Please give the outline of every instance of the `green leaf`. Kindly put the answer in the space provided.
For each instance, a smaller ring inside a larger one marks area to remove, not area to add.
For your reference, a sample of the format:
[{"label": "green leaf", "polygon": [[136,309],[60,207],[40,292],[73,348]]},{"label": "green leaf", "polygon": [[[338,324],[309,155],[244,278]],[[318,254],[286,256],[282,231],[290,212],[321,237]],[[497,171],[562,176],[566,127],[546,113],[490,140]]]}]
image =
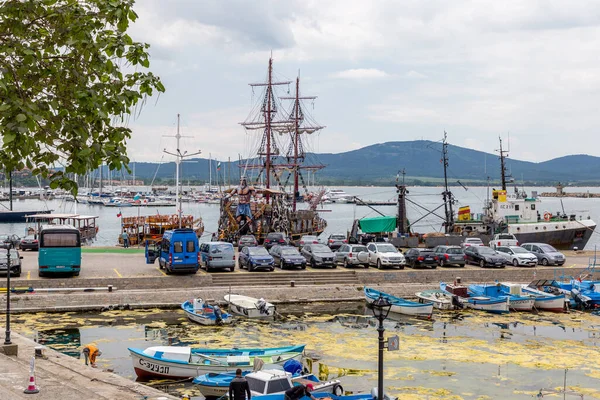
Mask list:
[{"label": "green leaf", "polygon": [[21,113],[16,116],[16,120],[19,122],[25,122],[23,121],[27,120],[27,116],[24,114]]},{"label": "green leaf", "polygon": [[3,135],[3,141],[5,145],[9,144],[9,143],[13,142],[16,137],[17,136],[13,133],[9,132],[5,132]]}]

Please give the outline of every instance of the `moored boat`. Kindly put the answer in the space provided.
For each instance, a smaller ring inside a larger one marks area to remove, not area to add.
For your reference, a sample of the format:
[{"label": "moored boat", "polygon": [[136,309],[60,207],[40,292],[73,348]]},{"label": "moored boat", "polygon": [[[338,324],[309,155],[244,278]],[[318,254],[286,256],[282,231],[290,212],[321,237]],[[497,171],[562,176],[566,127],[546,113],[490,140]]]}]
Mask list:
[{"label": "moored boat", "polygon": [[208,349],[174,346],[158,346],[150,347],[144,350],[132,348],[128,348],[136,375],[141,378],[192,378],[204,373],[215,372],[234,372],[239,368],[247,370],[252,369],[256,358],[266,364],[275,364],[282,365],[290,359],[302,360],[305,345],[273,348],[223,349]]},{"label": "moored boat", "polygon": [[458,299],[468,307],[474,309],[498,314],[507,313],[509,312],[509,305],[508,298],[498,298],[487,296],[473,296],[468,293],[468,289],[466,286],[459,284],[447,284],[441,281],[440,285],[440,289],[446,291],[451,294],[458,296]]},{"label": "moored boat", "polygon": [[432,303],[435,308],[442,310],[453,310],[458,308],[462,308],[463,306],[454,296],[447,292],[440,289],[436,289],[432,290],[427,290],[419,292],[415,294],[419,299],[419,303]]},{"label": "moored boat", "polygon": [[266,302],[263,298],[259,299],[246,296],[231,294],[233,295],[225,295],[224,298],[229,304],[229,311],[234,314],[250,318],[266,318],[274,316],[276,309],[274,304]]},{"label": "moored boat", "polygon": [[516,287],[509,287],[498,284],[491,285],[469,285],[469,291],[478,296],[486,296],[500,298],[508,298],[509,306],[509,310],[522,311],[531,311],[534,305],[535,299],[532,295],[521,293],[523,292]]},{"label": "moored boat", "polygon": [[231,323],[233,319],[232,315],[224,312],[217,306],[213,306],[206,303],[201,299],[194,299],[191,301],[185,301],[181,306],[189,320],[204,325],[222,325]]},{"label": "moored boat", "polygon": [[384,298],[392,304],[390,310],[392,312],[406,315],[427,316],[431,316],[433,311],[433,303],[423,303],[411,301],[385,293],[368,287],[364,287],[365,298],[368,304],[371,304],[377,300],[380,296]]},{"label": "moored boat", "polygon": [[546,292],[544,289],[548,284],[549,280],[537,280],[532,282],[529,284],[522,284],[521,286],[524,293],[532,294],[535,298],[534,307],[540,310],[556,312],[564,312],[568,300],[565,294],[557,291],[553,293]]},{"label": "moored boat", "polygon": [[[242,374],[248,382],[253,398],[260,395],[282,393],[294,386],[300,384],[312,384],[314,388],[312,393],[326,393],[342,395],[344,392],[339,380],[321,381],[313,374],[294,376],[289,372],[278,369],[261,369],[263,370],[252,372],[243,372]],[[235,376],[235,373],[228,373],[220,374],[210,373],[196,377],[193,382],[205,397],[220,397],[226,395],[229,388],[229,384]]]}]

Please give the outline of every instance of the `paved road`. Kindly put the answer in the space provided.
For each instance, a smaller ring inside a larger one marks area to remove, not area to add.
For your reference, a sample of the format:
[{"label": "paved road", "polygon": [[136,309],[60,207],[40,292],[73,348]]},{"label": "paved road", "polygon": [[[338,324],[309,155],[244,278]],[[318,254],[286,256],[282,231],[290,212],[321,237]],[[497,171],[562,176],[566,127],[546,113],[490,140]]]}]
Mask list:
[{"label": "paved road", "polygon": [[[153,264],[146,264],[144,253],[82,253],[82,269],[79,277],[73,277],[73,279],[100,278],[125,278],[148,277],[164,277],[168,276],[158,267],[158,261]],[[11,278],[11,280],[51,279],[53,278],[38,278],[38,271],[37,252],[27,251],[22,251],[22,273],[20,278]],[[574,255],[576,254],[567,252],[567,263],[562,267],[555,267],[560,269],[576,267],[584,267],[588,265],[590,253]],[[332,270],[329,268],[315,268],[307,267],[306,273]],[[236,266],[235,274],[248,274],[247,270],[241,270]],[[252,274],[261,273],[280,273],[281,269],[277,268],[272,272],[252,272]],[[345,271],[344,267],[338,267],[332,271]],[[369,268],[374,273],[382,273],[375,268]],[[466,269],[480,269],[476,266],[467,266]],[[521,269],[526,267],[518,267],[508,266],[505,268],[517,268]],[[206,274],[205,270],[200,270],[197,274]],[[357,268],[362,271],[362,266]],[[219,273],[230,273],[228,272],[215,272]]]}]

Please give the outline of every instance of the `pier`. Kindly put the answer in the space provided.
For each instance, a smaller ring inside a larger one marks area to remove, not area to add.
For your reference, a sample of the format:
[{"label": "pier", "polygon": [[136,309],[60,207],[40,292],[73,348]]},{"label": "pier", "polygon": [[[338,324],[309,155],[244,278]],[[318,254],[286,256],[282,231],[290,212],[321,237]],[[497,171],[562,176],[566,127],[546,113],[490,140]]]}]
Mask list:
[{"label": "pier", "polygon": [[585,192],[564,192],[564,186],[559,183],[555,186],[557,192],[544,192],[539,195],[541,197],[549,197],[560,198],[564,197],[577,198],[600,198],[600,193],[590,193],[589,191]]}]

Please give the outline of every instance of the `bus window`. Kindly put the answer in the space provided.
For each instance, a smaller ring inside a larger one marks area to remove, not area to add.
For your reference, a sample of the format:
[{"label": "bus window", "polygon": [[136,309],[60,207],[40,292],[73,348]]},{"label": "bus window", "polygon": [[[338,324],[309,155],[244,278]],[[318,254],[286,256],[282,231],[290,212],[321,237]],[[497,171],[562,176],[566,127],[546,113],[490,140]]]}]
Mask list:
[{"label": "bus window", "polygon": [[41,238],[40,247],[77,247],[78,243],[77,237],[78,237],[77,233],[63,232],[44,232]]}]

